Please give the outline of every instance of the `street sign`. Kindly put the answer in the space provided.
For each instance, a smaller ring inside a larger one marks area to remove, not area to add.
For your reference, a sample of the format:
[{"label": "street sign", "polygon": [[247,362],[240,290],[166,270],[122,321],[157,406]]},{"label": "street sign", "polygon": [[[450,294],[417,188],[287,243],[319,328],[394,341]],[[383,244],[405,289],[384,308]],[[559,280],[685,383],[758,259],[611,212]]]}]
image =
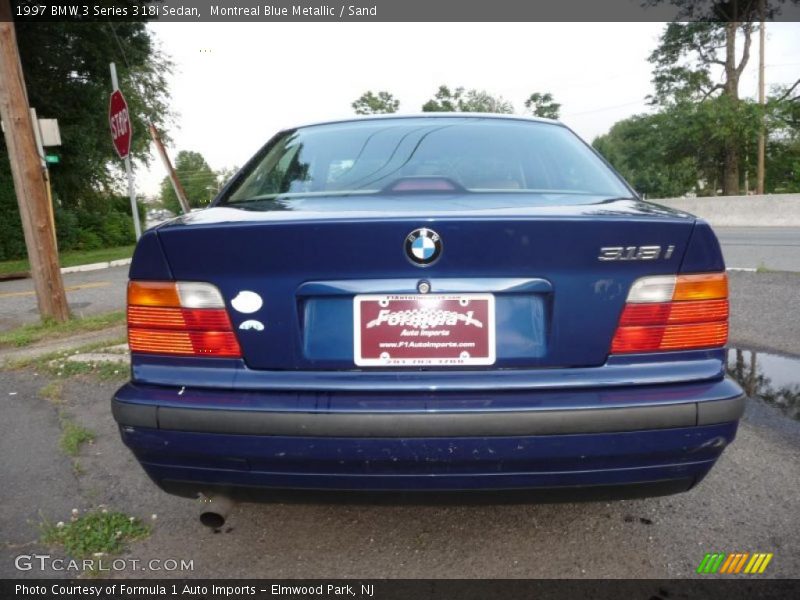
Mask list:
[{"label": "street sign", "polygon": [[41,137],[42,147],[62,146],[62,142],[57,119],[45,118],[39,118],[38,123]]},{"label": "street sign", "polygon": [[110,95],[109,106],[109,122],[112,138],[116,151],[121,158],[125,158],[129,155],[131,144],[132,130],[127,103],[121,91],[116,90]]},{"label": "street sign", "polygon": [[45,162],[49,164],[57,164],[60,162],[60,158],[58,155],[48,154],[49,155],[45,155]]}]

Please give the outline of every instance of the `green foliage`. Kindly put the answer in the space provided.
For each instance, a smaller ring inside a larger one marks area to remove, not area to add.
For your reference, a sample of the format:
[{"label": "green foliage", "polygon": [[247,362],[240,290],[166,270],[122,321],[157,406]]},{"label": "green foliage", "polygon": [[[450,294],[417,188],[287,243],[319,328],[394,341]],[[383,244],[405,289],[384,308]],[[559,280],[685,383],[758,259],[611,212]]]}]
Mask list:
[{"label": "green foliage", "polygon": [[77,456],[83,444],[93,442],[95,438],[95,434],[88,429],[68,419],[62,419],[61,425],[62,429],[62,435],[60,440],[60,444],[62,451],[69,456],[73,457]]},{"label": "green foliage", "polygon": [[351,104],[356,114],[363,115],[396,113],[399,107],[399,101],[391,93],[384,91],[379,91],[376,95],[371,91],[367,91]]},{"label": "green foliage", "polygon": [[166,78],[172,65],[157,48],[144,22],[87,23],[16,23],[18,43],[31,104],[41,117],[55,117],[59,119],[63,144],[59,149],[62,161],[53,171],[53,192],[65,207],[79,206],[93,192],[123,191],[122,162],[116,156],[111,143],[107,120],[108,102],[111,86],[108,62],[112,60],[116,63],[121,88],[128,102],[133,129],[132,157],[145,161],[149,159],[149,138],[146,125],[153,123],[161,129],[169,116]]},{"label": "green foliage", "polygon": [[473,89],[467,90],[463,87],[459,87],[452,91],[447,86],[441,85],[433,98],[422,106],[422,112],[470,112],[501,113],[510,114],[514,112],[514,105],[500,96],[493,96],[486,91]]},{"label": "green foliage", "polygon": [[5,153],[4,142],[0,141],[0,213],[3,217],[0,221],[0,261],[26,256],[26,249],[18,207],[12,180],[10,166]]},{"label": "green foliage", "polygon": [[[147,162],[149,159],[149,138],[146,132],[150,121],[162,129],[170,118],[166,79],[172,64],[157,48],[144,22],[50,23],[18,22],[15,27],[30,103],[41,117],[58,118],[63,145],[57,150],[62,162],[50,169],[60,250],[83,249],[132,243],[134,239],[128,200],[119,202],[113,198],[124,193],[125,182],[122,164],[113,150],[106,116],[111,85],[108,63],[112,60],[116,62],[121,87],[128,101],[134,134],[132,140],[132,157]],[[0,212],[4,217],[0,222],[0,261],[25,256],[23,235],[4,142],[0,136]]]},{"label": "green foliage", "polygon": [[93,362],[70,360],[66,360],[63,362],[46,366],[42,370],[52,375],[64,378],[69,378],[77,376],[86,375],[102,381],[127,381],[130,377],[130,370],[127,364],[121,363],[116,361],[102,360],[93,361]]},{"label": "green foliage", "polygon": [[[67,267],[129,258],[133,255],[134,245],[125,245],[94,250],[61,252],[59,256],[59,262],[61,267]],[[16,260],[6,261],[0,262],[0,275],[28,271],[30,267],[27,259],[18,259]]]},{"label": "green foliage", "polygon": [[724,86],[713,82],[712,69],[722,64],[724,56],[719,53],[725,49],[726,30],[725,23],[701,22],[678,23],[674,22],[666,25],[659,40],[659,46],[650,54],[649,61],[654,65],[653,80],[655,92],[650,98],[651,103],[663,105],[689,101],[699,101]]},{"label": "green foliage", "polygon": [[558,119],[560,111],[561,104],[554,101],[554,99],[551,93],[541,93],[537,92],[532,94],[525,100],[524,105],[527,110],[534,116],[552,119]]},{"label": "green foliage", "polygon": [[[659,106],[665,114],[674,116],[674,129],[666,133],[682,135],[682,148],[673,147],[666,153],[673,157],[690,158],[696,165],[698,179],[706,180],[715,194],[718,184],[724,194],[739,194],[741,184],[755,177],[757,139],[760,122],[765,115],[762,108],[739,97],[739,84],[741,76],[750,59],[753,34],[757,30],[760,2],[756,0],[694,2],[690,0],[647,0],[652,5],[668,2],[678,7],[682,22],[669,23],[664,28],[658,45],[649,58],[654,67],[653,72],[654,93],[649,97],[651,104]],[[777,189],[787,183],[792,188],[790,174],[796,172],[792,155],[797,150],[795,145],[797,128],[795,123],[794,133],[774,130],[767,145],[771,174],[767,178],[767,188]],[[765,13],[768,19],[783,4],[783,0],[765,1]],[[784,110],[787,101],[783,98],[772,102],[766,111],[777,114]],[[661,146],[671,144],[663,140],[653,140]],[[664,166],[652,165],[653,169],[663,171]],[[788,0],[797,5],[799,0]]]},{"label": "green foliage", "polygon": [[691,159],[679,159],[669,156],[672,149],[665,136],[670,134],[669,118],[662,114],[654,115],[638,115],[616,123],[608,133],[595,139],[593,145],[626,179],[637,191],[651,197],[668,197],[681,195],[694,188],[697,183],[697,167]]},{"label": "green foliage", "polygon": [[[174,168],[179,180],[182,184],[191,208],[201,208],[207,206],[219,188],[217,175],[210,167],[200,153],[192,151],[180,151],[176,157]],[[169,178],[165,177],[161,184],[160,195],[162,206],[176,214],[180,214],[182,210]]]},{"label": "green foliage", "polygon": [[39,389],[39,396],[55,404],[61,403],[63,396],[63,383],[58,381],[52,381]]},{"label": "green foliage", "polygon": [[42,541],[46,544],[63,546],[65,552],[68,556],[76,558],[86,558],[98,553],[115,554],[122,551],[126,542],[144,538],[151,530],[139,520],[119,512],[106,511],[101,509],[88,512],[66,523],[51,524],[46,522],[42,527]]},{"label": "green foliage", "polygon": [[[667,3],[675,6],[678,10],[675,21],[696,21],[725,22],[732,21],[736,22],[757,20],[762,0],[737,0],[733,3],[729,0],[644,0],[643,4],[653,6]],[[764,4],[766,20],[771,20],[780,10],[781,5],[788,3],[798,4],[798,0],[765,0]]]},{"label": "green foliage", "polygon": [[769,191],[779,193],[800,192],[800,94],[796,91],[800,85],[800,78],[793,86],[779,87],[774,90],[767,103],[766,123],[768,134],[766,150],[766,186]]},{"label": "green foliage", "polygon": [[[637,115],[616,123],[608,133],[595,139],[592,145],[640,192],[652,198],[674,197],[689,193],[715,195],[724,178],[726,145],[732,141],[741,149],[738,168],[748,176],[752,188],[755,182],[755,175],[758,127],[761,108],[753,101],[735,101],[723,95],[700,102],[682,102],[648,115]],[[766,192],[800,192],[800,130],[786,124],[779,126],[775,111],[786,109],[782,103],[768,104],[767,122],[771,124],[767,147]]]},{"label": "green foliage", "polygon": [[228,167],[224,168],[217,171],[217,180],[220,187],[221,188],[228,183],[228,182],[233,176],[237,174],[241,167],[235,166]]}]

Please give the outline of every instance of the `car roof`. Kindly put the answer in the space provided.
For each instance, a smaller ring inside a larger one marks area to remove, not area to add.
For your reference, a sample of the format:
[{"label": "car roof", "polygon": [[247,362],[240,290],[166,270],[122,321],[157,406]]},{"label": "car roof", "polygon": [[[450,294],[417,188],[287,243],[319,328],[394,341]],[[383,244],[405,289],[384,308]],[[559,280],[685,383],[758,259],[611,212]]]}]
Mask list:
[{"label": "car roof", "polygon": [[511,114],[468,112],[424,112],[420,113],[399,114],[395,113],[386,114],[364,115],[313,122],[282,128],[281,131],[291,130],[315,126],[353,122],[360,122],[374,120],[410,119],[429,118],[440,118],[445,117],[454,118],[496,119],[505,120],[514,120],[532,122],[538,122],[557,125],[565,127],[563,123],[557,120],[539,117]]}]

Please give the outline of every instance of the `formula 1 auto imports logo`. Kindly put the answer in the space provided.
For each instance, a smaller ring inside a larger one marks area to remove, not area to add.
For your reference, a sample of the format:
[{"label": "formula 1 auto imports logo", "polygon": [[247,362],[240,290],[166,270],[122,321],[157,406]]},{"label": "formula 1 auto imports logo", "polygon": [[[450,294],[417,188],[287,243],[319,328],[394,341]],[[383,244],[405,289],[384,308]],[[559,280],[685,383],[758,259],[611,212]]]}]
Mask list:
[{"label": "formula 1 auto imports logo", "polygon": [[384,324],[401,327],[411,327],[424,330],[430,328],[456,325],[459,321],[468,326],[483,328],[483,323],[479,320],[474,318],[474,311],[459,312],[439,309],[417,309],[394,311],[384,309],[379,312],[378,317],[366,323],[366,328],[370,329]]},{"label": "formula 1 auto imports logo", "polygon": [[742,553],[706,553],[703,559],[695,571],[699,574],[762,574],[773,557],[773,553],[754,553],[744,552]]}]

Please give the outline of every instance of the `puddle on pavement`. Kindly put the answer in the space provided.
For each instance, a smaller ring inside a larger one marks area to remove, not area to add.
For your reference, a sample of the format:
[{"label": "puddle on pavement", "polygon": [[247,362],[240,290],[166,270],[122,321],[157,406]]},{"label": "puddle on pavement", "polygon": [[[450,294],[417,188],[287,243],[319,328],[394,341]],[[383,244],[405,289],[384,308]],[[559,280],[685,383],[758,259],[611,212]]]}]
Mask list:
[{"label": "puddle on pavement", "polygon": [[800,359],[781,356],[762,352],[732,348],[728,350],[727,371],[742,387],[749,397],[756,397],[777,408],[787,417],[800,421]]}]

